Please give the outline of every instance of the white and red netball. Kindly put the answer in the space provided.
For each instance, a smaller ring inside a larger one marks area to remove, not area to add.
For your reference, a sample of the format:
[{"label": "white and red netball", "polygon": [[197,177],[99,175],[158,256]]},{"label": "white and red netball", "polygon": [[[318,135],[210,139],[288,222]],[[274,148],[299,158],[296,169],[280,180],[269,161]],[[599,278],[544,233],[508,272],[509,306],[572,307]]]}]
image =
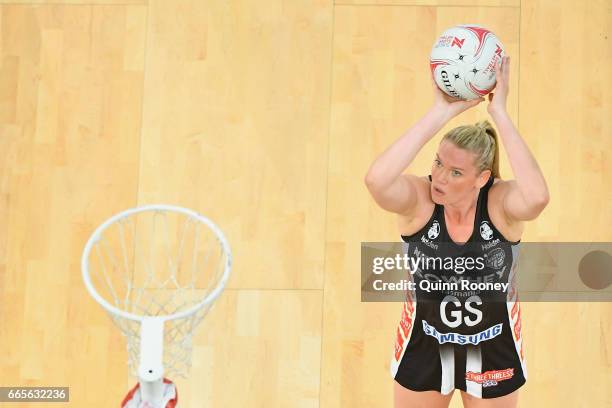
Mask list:
[{"label": "white and red netball", "polygon": [[434,44],[430,56],[430,66],[433,77],[439,88],[451,97],[467,100],[476,99],[489,93],[494,87],[496,82],[495,73],[495,67],[504,55],[503,45],[493,32],[476,25],[470,24],[456,26],[444,31]]}]

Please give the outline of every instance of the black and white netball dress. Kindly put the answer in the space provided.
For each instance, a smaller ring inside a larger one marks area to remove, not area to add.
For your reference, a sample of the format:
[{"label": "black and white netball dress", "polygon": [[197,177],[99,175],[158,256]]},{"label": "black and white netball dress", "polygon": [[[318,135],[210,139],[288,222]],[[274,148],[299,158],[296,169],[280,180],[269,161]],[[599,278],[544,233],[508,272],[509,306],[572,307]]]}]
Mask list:
[{"label": "black and white netball dress", "polygon": [[390,368],[393,378],[404,387],[416,391],[434,390],[447,394],[458,388],[478,398],[495,398],[513,392],[525,383],[527,375],[521,331],[520,306],[514,284],[520,241],[512,242],[505,239],[492,223],[487,210],[488,192],[494,181],[492,176],[479,192],[473,233],[465,244],[457,244],[452,241],[446,228],[443,206],[437,204],[428,223],[414,235],[402,236],[408,256],[433,262],[422,262],[410,277],[415,283],[415,290],[407,292],[400,322],[397,328],[395,346]]}]

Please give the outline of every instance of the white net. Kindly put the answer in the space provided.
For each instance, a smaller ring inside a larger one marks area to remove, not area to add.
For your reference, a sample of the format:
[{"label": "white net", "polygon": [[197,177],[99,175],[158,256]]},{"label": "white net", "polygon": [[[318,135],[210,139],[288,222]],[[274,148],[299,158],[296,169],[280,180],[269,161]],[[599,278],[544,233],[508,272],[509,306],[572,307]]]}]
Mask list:
[{"label": "white net", "polygon": [[194,330],[212,306],[214,300],[227,281],[230,265],[229,247],[220,231],[210,221],[195,213],[177,211],[165,206],[153,206],[148,209],[128,212],[98,229],[86,247],[83,259],[85,280],[90,282],[90,290],[97,293],[99,302],[106,308],[116,325],[120,328],[127,338],[128,361],[132,375],[138,377],[140,342],[140,317],[147,316],[165,317],[163,363],[165,376],[186,376],[191,365],[192,339]]}]

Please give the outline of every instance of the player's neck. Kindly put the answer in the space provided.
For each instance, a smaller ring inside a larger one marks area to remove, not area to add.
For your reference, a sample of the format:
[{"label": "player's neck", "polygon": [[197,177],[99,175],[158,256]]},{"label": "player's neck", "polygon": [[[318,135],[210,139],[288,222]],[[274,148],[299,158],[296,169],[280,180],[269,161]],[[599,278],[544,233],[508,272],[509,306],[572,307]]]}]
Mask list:
[{"label": "player's neck", "polygon": [[474,214],[476,210],[478,200],[479,190],[475,188],[474,193],[457,202],[446,204],[444,206],[444,212],[446,220],[450,222],[454,225],[472,224],[474,219]]}]

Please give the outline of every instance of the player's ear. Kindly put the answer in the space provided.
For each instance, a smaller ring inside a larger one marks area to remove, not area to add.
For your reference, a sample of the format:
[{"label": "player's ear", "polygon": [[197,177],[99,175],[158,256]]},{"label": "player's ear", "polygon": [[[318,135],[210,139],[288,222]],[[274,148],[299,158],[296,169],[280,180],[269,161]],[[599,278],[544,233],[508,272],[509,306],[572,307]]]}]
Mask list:
[{"label": "player's ear", "polygon": [[477,181],[479,188],[480,188],[484,187],[489,179],[492,173],[490,169],[485,169],[487,170],[483,170],[478,177]]}]

